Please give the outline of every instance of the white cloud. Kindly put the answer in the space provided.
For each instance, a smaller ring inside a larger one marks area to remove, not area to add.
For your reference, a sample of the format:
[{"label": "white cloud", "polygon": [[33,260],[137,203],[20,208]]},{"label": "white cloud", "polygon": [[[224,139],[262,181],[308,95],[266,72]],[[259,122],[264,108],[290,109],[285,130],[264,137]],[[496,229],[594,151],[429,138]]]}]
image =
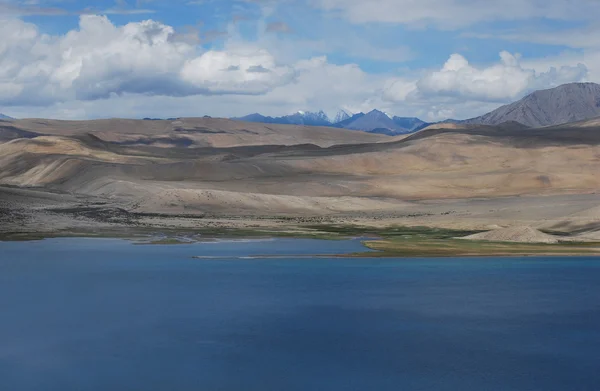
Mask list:
[{"label": "white cloud", "polygon": [[[278,66],[272,56],[263,49],[248,47],[235,47],[222,51],[209,51],[203,53],[193,44],[178,39],[173,27],[151,20],[129,24],[119,27],[112,24],[106,17],[86,15],[80,17],[79,28],[61,36],[42,35],[35,26],[16,19],[4,19],[0,26],[0,85],[5,87],[0,95],[0,105],[40,105],[76,99],[85,100],[95,100],[125,93],[135,93],[153,95],[182,96],[200,94],[253,94],[264,93],[280,84],[291,82],[294,73],[289,68]],[[249,67],[262,67],[270,72],[248,72]],[[239,66],[241,70],[234,72],[222,71],[231,66]]]},{"label": "white cloud", "polygon": [[[438,120],[450,117],[464,118],[482,114],[508,101],[519,98],[532,89],[547,88],[566,82],[583,80],[600,81],[599,68],[589,64],[600,64],[600,54],[586,57],[576,53],[548,59],[524,59],[504,51],[498,63],[485,65],[471,64],[463,55],[453,54],[440,69],[402,70],[389,74],[371,74],[355,64],[331,64],[325,56],[311,57],[311,44],[294,46],[298,41],[284,41],[271,37],[249,42],[234,30],[221,49],[204,51],[193,40],[183,39],[173,27],[151,20],[118,26],[101,16],[81,16],[79,28],[61,36],[42,34],[35,25],[7,17],[0,22],[0,112],[17,117],[92,118],[116,116],[125,117],[162,117],[208,115],[217,116],[239,116],[258,111],[266,115],[280,115],[301,110],[324,110],[331,114],[341,108],[354,112],[378,109],[397,115],[421,117],[425,120]],[[339,51],[355,42],[340,42]],[[398,61],[407,54],[400,52]],[[295,50],[295,56],[285,54]]]},{"label": "white cloud", "polygon": [[116,27],[108,18],[99,16],[81,16],[79,28],[61,36],[43,35],[35,25],[16,19],[5,19],[0,25],[0,36],[8,38],[0,41],[0,110],[17,117],[88,118],[119,116],[129,117],[158,116],[164,117],[201,115],[228,116],[244,115],[257,110],[267,115],[278,115],[302,109],[321,109],[332,112],[340,108],[361,108],[370,97],[378,95],[385,76],[368,75],[356,64],[333,65],[324,56],[287,59],[287,63],[282,63],[276,43],[261,41],[250,43],[234,30],[222,49],[204,51],[189,40],[181,40],[173,27],[151,20]]},{"label": "white cloud", "polygon": [[418,84],[419,91],[426,95],[447,95],[452,96],[457,95],[467,98],[483,100],[500,100],[514,98],[527,88],[531,79],[535,77],[535,72],[521,68],[516,57],[507,52],[501,52],[501,62],[486,68],[478,69],[470,65],[466,58],[458,54],[452,54],[441,70],[433,72],[420,80]]},{"label": "white cloud", "polygon": [[214,93],[263,94],[279,85],[288,83],[294,78],[294,72],[291,68],[277,65],[273,56],[264,49],[242,48],[234,52],[220,51],[208,51],[199,57],[186,61],[181,72],[182,80],[198,87]]},{"label": "white cloud", "polygon": [[587,80],[589,73],[586,66],[576,61],[556,61],[557,66],[552,66],[552,63],[528,62],[524,66],[520,56],[503,51],[500,55],[500,62],[483,67],[476,67],[460,54],[452,54],[440,70],[421,71],[419,76],[414,79],[406,78],[391,78],[385,83],[382,95],[383,103],[401,105],[401,107],[408,107],[424,119],[432,121],[454,118],[461,119],[483,114],[503,104],[519,99],[533,90],[553,87],[564,83]]},{"label": "white cloud", "polygon": [[498,102],[503,102],[519,98],[525,93],[534,89],[552,87],[566,82],[581,81],[587,77],[587,68],[581,64],[574,66],[563,66],[559,68],[551,68],[544,72],[537,72],[533,69],[524,68],[520,63],[520,57],[504,51],[500,53],[500,62],[487,67],[479,68],[472,66],[465,57],[459,54],[452,54],[440,70],[430,72],[415,82],[408,82],[401,79],[388,81],[383,97],[393,101],[404,101],[413,98],[429,98],[434,101],[441,98],[453,98],[461,101],[468,100]]},{"label": "white cloud", "polygon": [[[31,117],[29,116],[60,118],[146,117],[200,116],[205,115],[228,117],[245,115],[254,112],[276,116],[302,110],[311,110],[322,109],[329,113],[334,113],[341,108],[357,111],[373,108],[368,102],[373,97],[379,94],[384,77],[367,74],[356,65],[336,65],[329,63],[324,56],[300,61],[294,64],[295,78],[293,82],[275,87],[268,92],[260,95],[236,94],[214,95],[174,96],[145,95],[128,93],[94,101],[71,100],[33,109],[27,106],[12,107],[5,113],[17,117]],[[264,72],[251,73],[262,77]],[[238,68],[234,67],[230,72],[236,72]]]},{"label": "white cloud", "polygon": [[404,101],[408,100],[410,96],[418,91],[417,81],[401,78],[394,78],[386,81],[384,86],[382,95],[383,99],[390,101]]}]

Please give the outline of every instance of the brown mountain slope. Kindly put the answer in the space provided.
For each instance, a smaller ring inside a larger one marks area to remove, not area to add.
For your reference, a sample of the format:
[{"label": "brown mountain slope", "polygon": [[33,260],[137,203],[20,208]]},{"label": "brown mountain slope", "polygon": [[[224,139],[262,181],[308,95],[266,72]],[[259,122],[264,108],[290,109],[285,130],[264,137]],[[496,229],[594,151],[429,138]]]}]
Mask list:
[{"label": "brown mountain slope", "polygon": [[291,145],[312,143],[321,146],[384,141],[386,136],[377,135],[336,128],[252,123],[215,118],[183,118],[175,120],[159,120],[155,121],[145,120],[112,119],[85,121],[68,121],[37,119],[26,119],[13,121],[9,124],[16,129],[42,134],[70,136],[91,133],[103,140],[126,145],[148,145],[162,147],[226,147],[256,145]]},{"label": "brown mountain slope", "polygon": [[348,138],[332,139],[332,146],[319,146],[314,143],[291,145],[256,145],[216,147],[138,145],[99,139],[98,132],[58,131],[75,135],[53,135],[14,139],[0,144],[0,232],[32,232],[65,229],[78,233],[82,226],[91,229],[120,225],[127,232],[139,222],[147,227],[188,228],[240,225],[249,228],[271,224],[276,217],[294,226],[325,218],[340,224],[432,226],[451,228],[488,230],[501,227],[522,226],[594,235],[600,228],[597,212],[600,200],[595,193],[600,189],[600,127],[577,125],[521,131],[520,125],[505,124],[501,126],[471,126],[465,129],[428,129],[405,138],[386,138],[387,142],[343,144]]},{"label": "brown mountain slope", "polygon": [[312,146],[253,146],[233,148],[161,148],[128,146],[104,142],[95,138],[56,136],[14,140],[0,145],[0,183],[22,186],[43,186],[62,191],[117,198],[147,206],[160,204],[166,209],[186,206],[191,210],[211,210],[216,208],[260,212],[286,211],[285,205],[295,197],[350,197],[367,198],[384,208],[392,200],[491,197],[531,194],[559,194],[588,193],[600,189],[600,132],[596,129],[565,128],[552,131],[528,131],[526,136],[515,128],[507,126],[463,129],[438,129],[426,130],[404,139],[392,142],[333,146],[328,148]]},{"label": "brown mountain slope", "polygon": [[518,101],[501,107],[485,115],[464,121],[466,123],[490,125],[497,125],[507,121],[515,121],[530,127],[551,126],[589,119],[600,116],[600,85],[593,83],[569,83],[551,89],[536,91]]}]

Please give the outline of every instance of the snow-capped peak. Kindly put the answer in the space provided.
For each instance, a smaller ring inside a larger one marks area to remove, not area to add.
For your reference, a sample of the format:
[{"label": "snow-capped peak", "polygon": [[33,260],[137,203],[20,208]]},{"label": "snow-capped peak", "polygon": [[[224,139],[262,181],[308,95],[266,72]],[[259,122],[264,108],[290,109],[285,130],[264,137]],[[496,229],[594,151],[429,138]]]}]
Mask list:
[{"label": "snow-capped peak", "polygon": [[322,110],[318,112],[309,111],[305,111],[299,110],[295,114],[283,117],[285,118],[293,124],[298,124],[320,126],[326,126],[331,124],[331,123],[328,117]]},{"label": "snow-capped peak", "polygon": [[337,123],[344,121],[350,118],[351,118],[351,114],[350,114],[346,111],[342,109],[340,110],[339,110],[335,117],[333,122],[334,124]]}]

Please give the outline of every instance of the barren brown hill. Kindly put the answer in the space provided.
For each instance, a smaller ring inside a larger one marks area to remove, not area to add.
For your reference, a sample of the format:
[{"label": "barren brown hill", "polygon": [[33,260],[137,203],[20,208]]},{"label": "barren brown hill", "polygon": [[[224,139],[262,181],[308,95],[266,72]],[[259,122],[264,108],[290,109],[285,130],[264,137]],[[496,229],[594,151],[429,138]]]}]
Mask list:
[{"label": "barren brown hill", "polygon": [[82,121],[69,121],[38,119],[26,119],[11,121],[10,126],[14,129],[48,135],[74,136],[90,133],[103,140],[126,145],[148,145],[162,147],[216,147],[221,148],[238,146],[261,145],[292,145],[309,143],[321,146],[330,146],[336,144],[368,143],[385,140],[385,136],[328,127],[315,127],[295,125],[279,125],[244,122],[217,118],[180,118],[175,120],[145,120],[113,119]]},{"label": "barren brown hill", "polygon": [[423,130],[444,129],[465,129],[474,128],[478,126],[479,125],[473,125],[461,123],[443,122],[439,123],[435,123],[421,129],[421,131]]},{"label": "barren brown hill", "polygon": [[593,118],[581,121],[574,122],[567,125],[552,126],[546,127],[549,128],[563,128],[566,126],[572,128],[600,128],[600,117],[596,117],[594,118]]},{"label": "barren brown hill", "polygon": [[[127,142],[127,137],[163,137],[182,130],[164,130],[169,121],[100,121],[68,123],[32,120],[18,121],[16,127],[21,131],[47,133],[53,135],[15,139],[0,144],[0,185],[37,188],[111,202],[128,211],[150,213],[272,216],[277,215],[313,216],[342,215],[354,218],[387,218],[402,223],[485,228],[500,223],[507,225],[515,222],[545,226],[552,229],[597,228],[599,222],[586,216],[584,211],[600,207],[600,199],[593,194],[600,188],[600,128],[576,126],[530,129],[514,123],[491,126],[427,129],[405,138],[388,138],[343,130],[302,127],[273,127],[257,124],[247,130],[244,124],[226,120],[196,119],[183,123],[188,129],[201,123],[212,133],[198,132],[193,145],[166,144]],[[123,135],[124,124],[132,124],[127,134]],[[215,141],[218,135],[225,135],[228,141]]]},{"label": "barren brown hill", "polygon": [[11,125],[11,124],[5,121],[0,121],[0,142],[4,142],[16,139],[23,138],[31,138],[35,137],[40,136],[40,134],[20,129]]},{"label": "barren brown hill", "polygon": [[574,122],[596,117],[600,115],[600,84],[589,83],[574,83],[564,84],[554,88],[536,91],[516,102],[501,107],[485,115],[463,121],[467,123],[495,125],[508,121],[515,121],[531,127],[549,126]]}]

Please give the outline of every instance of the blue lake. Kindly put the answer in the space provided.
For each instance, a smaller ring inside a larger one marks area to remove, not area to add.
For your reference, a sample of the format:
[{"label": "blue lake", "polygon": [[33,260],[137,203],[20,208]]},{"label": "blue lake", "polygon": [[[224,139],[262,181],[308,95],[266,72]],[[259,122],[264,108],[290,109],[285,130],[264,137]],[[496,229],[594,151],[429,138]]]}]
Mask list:
[{"label": "blue lake", "polygon": [[[33,242],[0,242],[0,390],[81,391],[221,391],[368,390],[545,391],[600,390],[600,258],[510,258],[386,259],[303,258],[303,254],[334,254],[364,250],[358,241],[279,240],[205,243],[171,246],[139,246],[123,240],[85,239],[56,239]],[[260,255],[280,257],[246,259]]]}]

